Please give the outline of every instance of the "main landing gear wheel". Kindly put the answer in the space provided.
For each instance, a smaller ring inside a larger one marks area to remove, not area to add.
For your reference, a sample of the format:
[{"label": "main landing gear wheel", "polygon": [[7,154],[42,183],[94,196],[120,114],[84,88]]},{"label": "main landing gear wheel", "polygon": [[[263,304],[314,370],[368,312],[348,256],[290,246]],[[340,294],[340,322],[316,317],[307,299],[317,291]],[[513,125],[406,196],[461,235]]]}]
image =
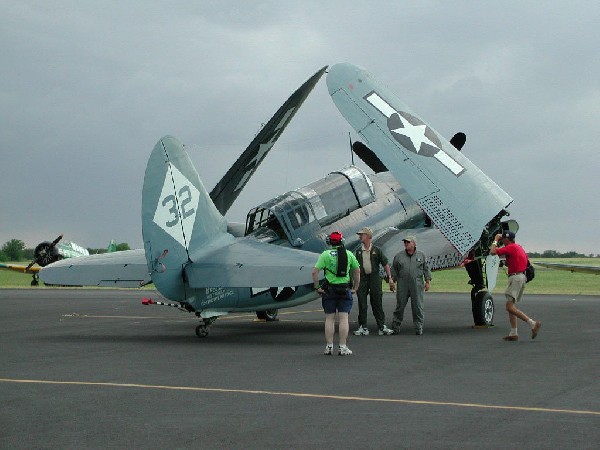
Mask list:
[{"label": "main landing gear wheel", "polygon": [[260,320],[271,321],[275,321],[277,320],[278,310],[276,309],[270,309],[272,310],[256,311],[257,318]]},{"label": "main landing gear wheel", "polygon": [[472,312],[475,326],[493,326],[494,308],[494,304],[492,296],[486,291],[481,291],[472,295]]},{"label": "main landing gear wheel", "polygon": [[209,326],[205,324],[201,324],[197,326],[195,331],[197,336],[201,338],[207,337],[209,333]]}]

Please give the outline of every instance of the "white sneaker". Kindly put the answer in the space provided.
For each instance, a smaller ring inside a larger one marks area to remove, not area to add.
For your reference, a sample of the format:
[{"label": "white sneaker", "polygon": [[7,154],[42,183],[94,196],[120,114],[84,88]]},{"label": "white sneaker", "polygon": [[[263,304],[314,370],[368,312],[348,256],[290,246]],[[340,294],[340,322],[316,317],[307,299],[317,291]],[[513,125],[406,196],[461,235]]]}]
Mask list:
[{"label": "white sneaker", "polygon": [[326,355],[332,355],[333,353],[333,345],[331,344],[327,344],[325,348],[324,353]]},{"label": "white sneaker", "polygon": [[345,345],[341,345],[339,346],[338,355],[342,356],[345,356],[352,355],[353,352]]},{"label": "white sneaker", "polygon": [[394,334],[394,331],[386,326],[385,325],[379,330],[378,334],[381,336],[386,335],[390,335]]},{"label": "white sneaker", "polygon": [[369,335],[369,331],[368,328],[364,327],[361,324],[357,330],[352,333],[357,336],[363,335],[364,336],[365,336]]}]

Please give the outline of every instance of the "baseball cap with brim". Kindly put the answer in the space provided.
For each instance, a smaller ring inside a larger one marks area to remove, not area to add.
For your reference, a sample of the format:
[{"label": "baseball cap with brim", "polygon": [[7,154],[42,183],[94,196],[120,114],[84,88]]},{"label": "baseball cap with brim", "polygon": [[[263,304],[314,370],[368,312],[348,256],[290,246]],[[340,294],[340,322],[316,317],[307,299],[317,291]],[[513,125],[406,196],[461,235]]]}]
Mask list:
[{"label": "baseball cap with brim", "polygon": [[371,228],[367,227],[362,227],[357,233],[358,235],[365,234],[369,235],[371,237],[373,236],[373,232],[372,232]]},{"label": "baseball cap with brim", "polygon": [[502,233],[502,238],[506,238],[509,239],[514,240],[516,236],[514,232],[510,231],[506,231]]},{"label": "baseball cap with brim", "polygon": [[410,235],[403,238],[403,242],[411,242],[416,243],[416,239],[415,236],[411,235]]}]

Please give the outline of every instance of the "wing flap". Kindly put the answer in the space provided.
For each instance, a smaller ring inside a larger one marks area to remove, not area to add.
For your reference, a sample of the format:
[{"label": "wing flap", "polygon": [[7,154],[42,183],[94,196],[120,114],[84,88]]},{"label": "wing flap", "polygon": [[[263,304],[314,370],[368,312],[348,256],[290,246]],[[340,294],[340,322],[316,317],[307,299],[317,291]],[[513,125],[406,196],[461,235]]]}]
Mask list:
[{"label": "wing flap", "polygon": [[132,250],[85,256],[63,260],[47,266],[40,271],[40,277],[46,284],[70,286],[131,287],[139,287],[142,282],[149,282],[150,278],[143,249]]},{"label": "wing flap", "polygon": [[306,285],[312,282],[311,273],[319,255],[313,253],[264,243],[251,239],[238,239],[232,244],[216,249],[202,256],[202,262],[194,262],[186,267],[185,271],[190,287],[195,288],[220,287],[253,287],[276,286],[297,286]]}]

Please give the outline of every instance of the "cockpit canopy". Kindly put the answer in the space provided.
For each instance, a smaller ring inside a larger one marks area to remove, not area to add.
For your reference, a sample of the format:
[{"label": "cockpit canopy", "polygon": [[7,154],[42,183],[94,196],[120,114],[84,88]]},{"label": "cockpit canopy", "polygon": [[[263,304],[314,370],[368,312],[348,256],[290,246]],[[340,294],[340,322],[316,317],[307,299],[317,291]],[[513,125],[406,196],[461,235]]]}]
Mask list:
[{"label": "cockpit canopy", "polygon": [[245,235],[256,233],[263,235],[267,230],[257,230],[266,228],[270,230],[280,239],[287,239],[293,245],[299,239],[306,239],[306,234],[316,232],[322,227],[348,215],[353,211],[374,201],[375,196],[372,184],[366,174],[356,167],[350,166],[340,171],[332,172],[324,178],[306,186],[279,196],[251,210],[247,216]]}]

